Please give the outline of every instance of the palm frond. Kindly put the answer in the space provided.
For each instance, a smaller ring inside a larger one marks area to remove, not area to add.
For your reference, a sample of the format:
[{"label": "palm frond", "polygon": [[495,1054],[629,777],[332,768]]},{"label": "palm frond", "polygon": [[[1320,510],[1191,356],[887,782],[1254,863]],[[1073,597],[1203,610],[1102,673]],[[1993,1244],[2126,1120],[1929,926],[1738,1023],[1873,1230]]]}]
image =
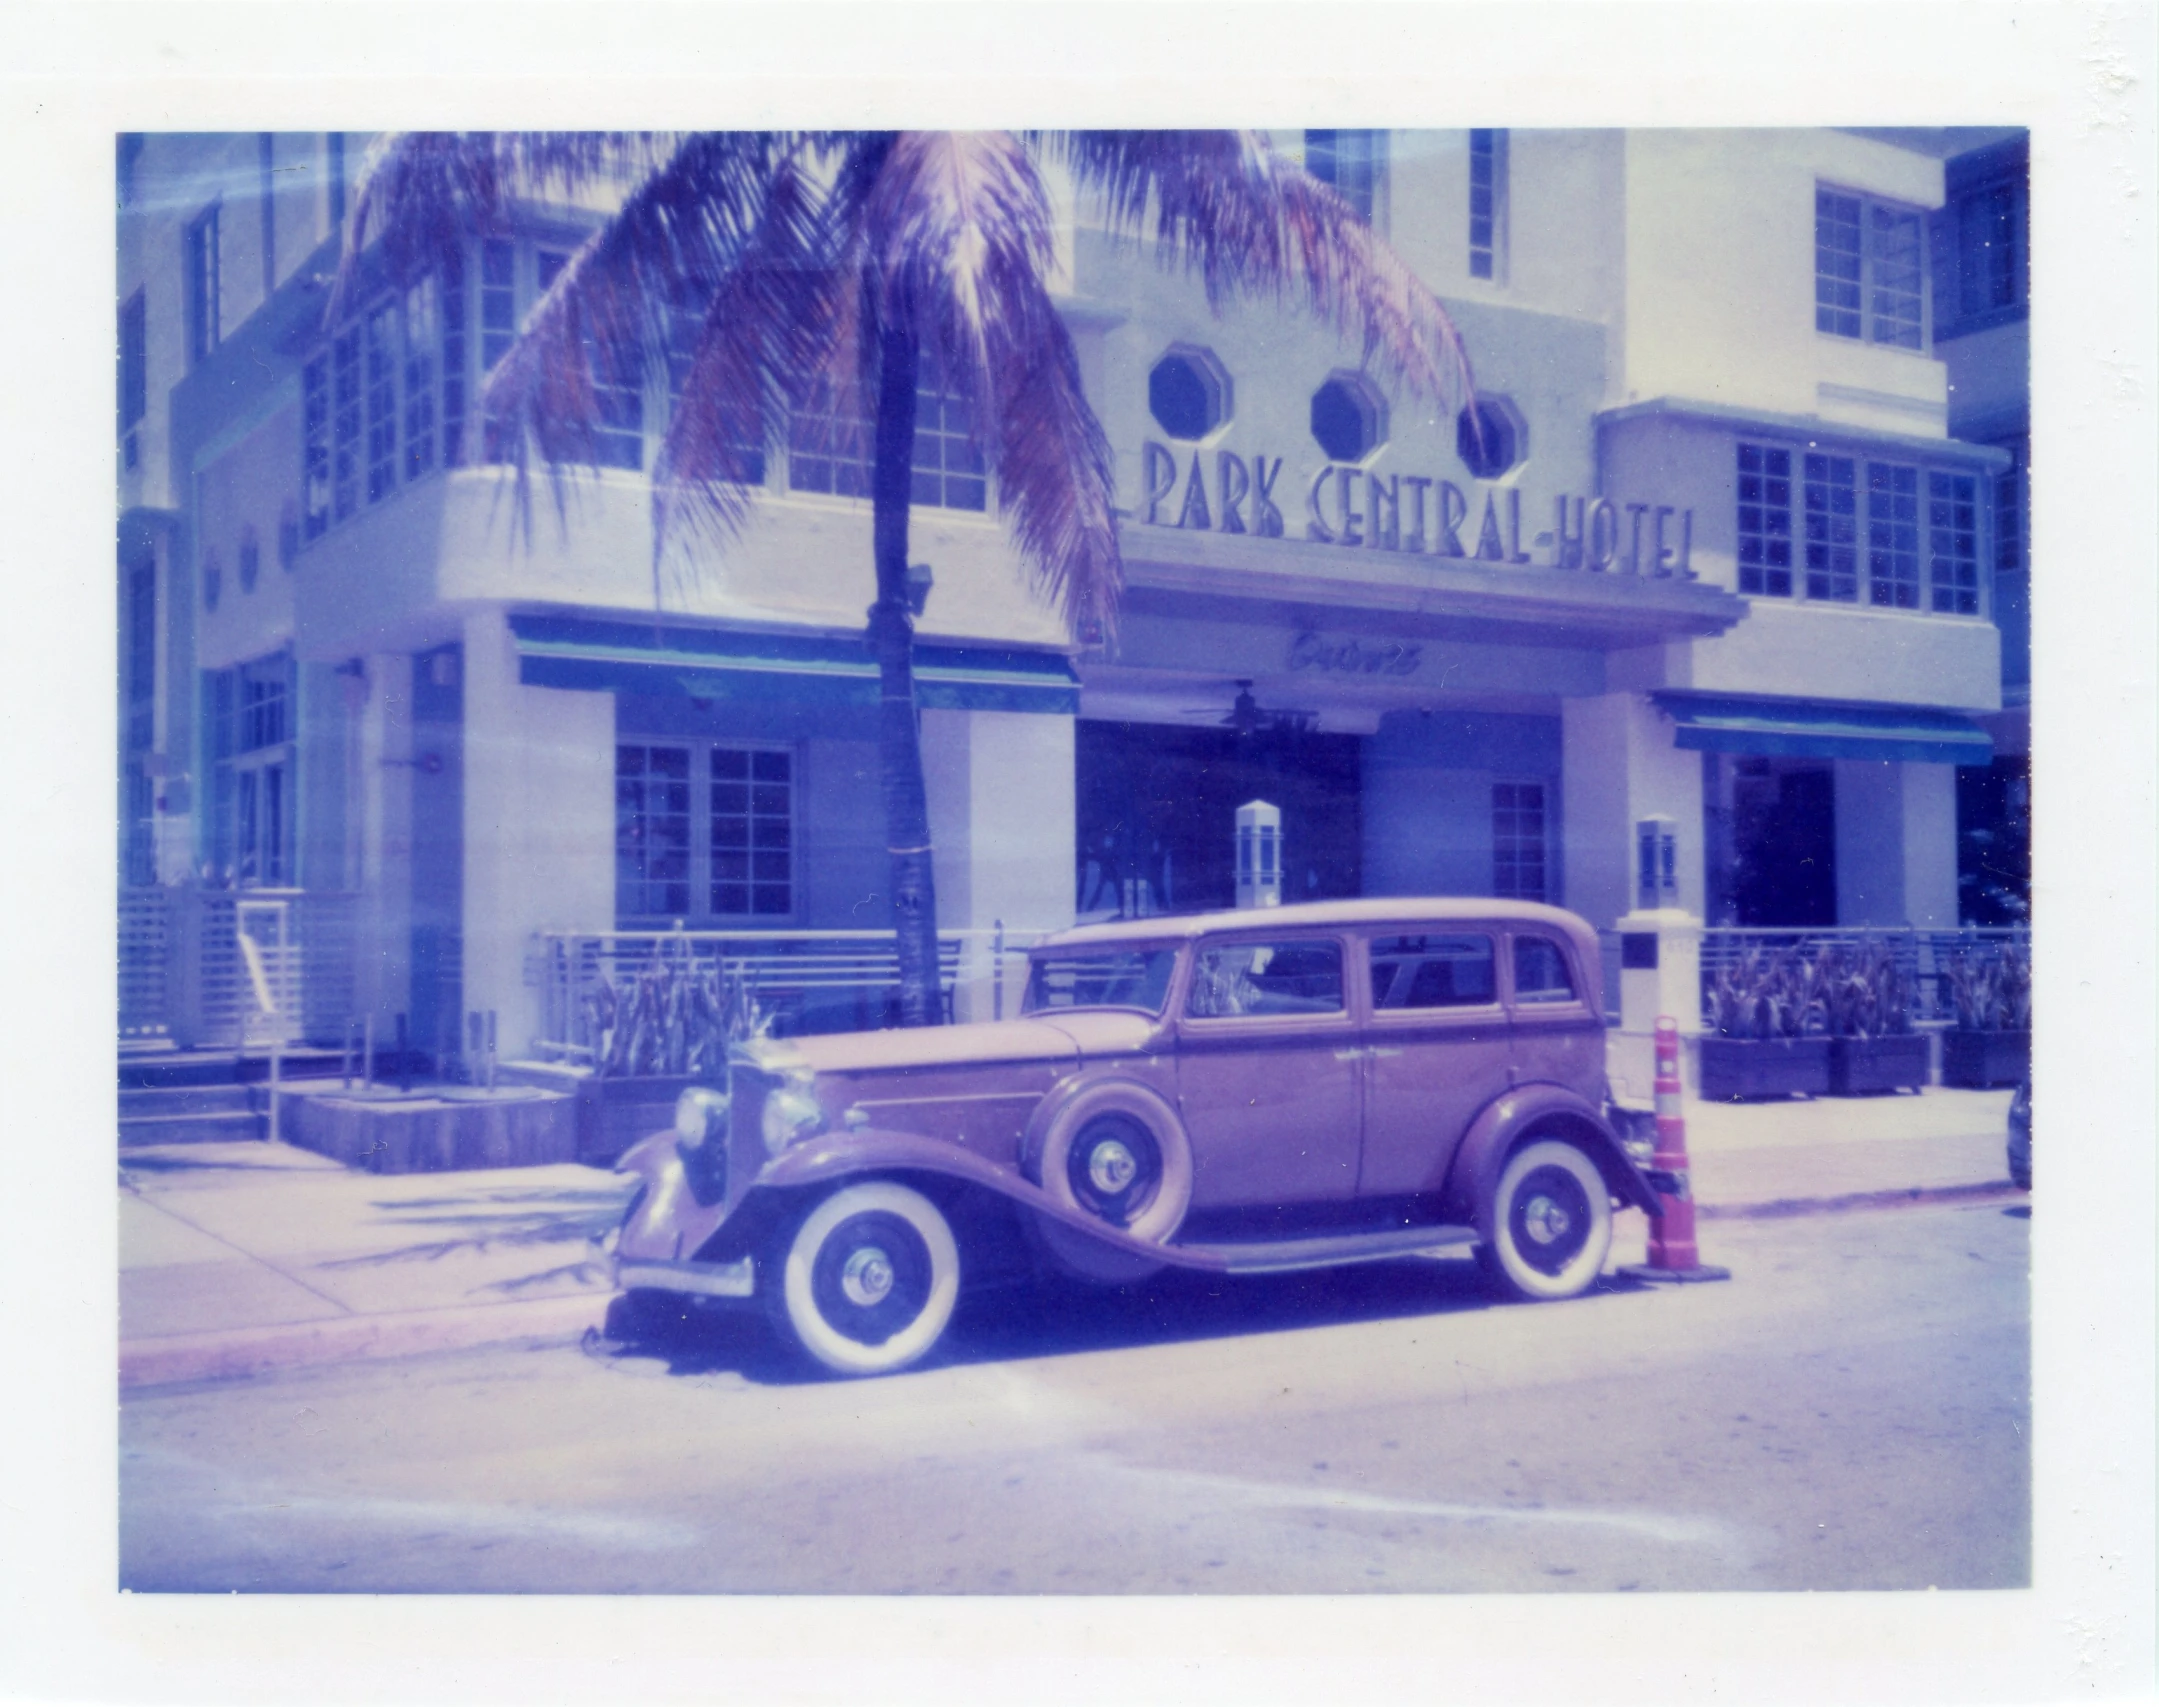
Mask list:
[{"label": "palm frond", "polygon": [[1165,264],[1184,264],[1198,275],[1215,309],[1237,299],[1295,300],[1362,347],[1364,359],[1383,381],[1452,415],[1471,400],[1474,389],[1468,356],[1457,331],[1435,295],[1337,191],[1281,157],[1260,133],[1218,131],[1090,131],[1059,134],[1047,144],[1069,167],[1078,186],[1099,195],[1109,230],[1125,238],[1152,236]]},{"label": "palm frond", "polygon": [[1109,625],[1123,578],[1112,512],[1113,467],[1108,443],[1083,394],[1070,337],[1046,287],[1055,252],[1052,210],[1036,161],[1024,142],[1009,132],[905,133],[891,142],[862,213],[867,255],[875,258],[880,319],[908,325],[938,354],[946,382],[966,392],[997,476],[1000,508],[1041,592],[1057,603],[1076,632]]}]

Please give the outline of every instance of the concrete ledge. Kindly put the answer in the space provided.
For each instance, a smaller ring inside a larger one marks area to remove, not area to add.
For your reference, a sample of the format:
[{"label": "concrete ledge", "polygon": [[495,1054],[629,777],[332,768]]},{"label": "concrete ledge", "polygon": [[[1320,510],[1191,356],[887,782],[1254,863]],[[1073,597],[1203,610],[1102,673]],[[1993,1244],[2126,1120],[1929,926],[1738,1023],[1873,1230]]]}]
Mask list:
[{"label": "concrete ledge", "polygon": [[577,1122],[573,1099],[560,1093],[521,1087],[497,1097],[462,1099],[453,1095],[371,1099],[337,1090],[282,1098],[279,1131],[286,1142],[379,1175],[530,1166],[577,1160]]},{"label": "concrete ledge", "polygon": [[1697,1203],[1696,1212],[1700,1219],[1771,1219],[1866,1209],[2028,1197],[2028,1193],[2006,1180],[1934,1187],[1915,1187],[1852,1193],[1837,1196],[1781,1199],[1762,1203],[1723,1205]]},{"label": "concrete ledge", "polygon": [[463,1308],[336,1318],[272,1328],[249,1328],[147,1338],[120,1345],[120,1385],[123,1391],[156,1385],[247,1376],[282,1368],[393,1357],[528,1339],[571,1339],[600,1324],[612,1293],[588,1292],[548,1298]]}]

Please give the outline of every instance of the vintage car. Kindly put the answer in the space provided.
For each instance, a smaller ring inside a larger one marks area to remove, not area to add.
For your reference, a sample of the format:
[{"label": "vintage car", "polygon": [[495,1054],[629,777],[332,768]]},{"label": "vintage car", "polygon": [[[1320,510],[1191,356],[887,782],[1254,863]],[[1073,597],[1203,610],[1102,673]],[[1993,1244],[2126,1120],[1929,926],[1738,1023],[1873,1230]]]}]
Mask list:
[{"label": "vintage car", "polygon": [[1032,949],[1020,1017],[1005,1022],[757,1041],[737,1051],[726,1087],[686,1091],[673,1129],[640,1142],[617,1164],[641,1179],[615,1243],[616,1282],[636,1307],[658,1295],[761,1302],[783,1337],[835,1373],[897,1370],[927,1354],[947,1327],[961,1287],[1033,1278],[1046,1266],[1101,1283],[1127,1283],[1168,1267],[1231,1275],[1330,1266],[1470,1244],[1502,1290],[1525,1300],[1568,1298],[1592,1286],[1607,1260],[1614,1204],[1656,1208],[1654,1189],[1605,1107],[1605,1042],[1595,933],[1574,914],[1526,902],[1440,899],[1347,901],[1079,926]]}]

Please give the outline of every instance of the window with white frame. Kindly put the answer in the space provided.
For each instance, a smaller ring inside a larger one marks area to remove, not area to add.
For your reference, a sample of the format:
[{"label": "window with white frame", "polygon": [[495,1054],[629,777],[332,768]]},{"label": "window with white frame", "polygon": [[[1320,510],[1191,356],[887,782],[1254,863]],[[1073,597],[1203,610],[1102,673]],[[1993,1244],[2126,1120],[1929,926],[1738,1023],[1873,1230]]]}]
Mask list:
[{"label": "window with white frame", "polygon": [[[915,504],[978,511],[986,509],[987,483],[986,459],[974,429],[972,403],[945,381],[930,351],[924,350],[920,363],[911,498]],[[872,497],[875,427],[852,385],[835,384],[829,377],[819,380],[790,423],[789,484],[792,490],[855,497]]]},{"label": "window with white frame", "polygon": [[292,657],[281,652],[230,669],[210,672],[207,689],[212,788],[210,817],[211,863],[237,885],[285,886],[293,882],[294,734]]},{"label": "window with white frame", "polygon": [[1533,781],[1503,781],[1493,784],[1492,799],[1495,897],[1542,901],[1548,898],[1547,859],[1548,844],[1545,784]]},{"label": "window with white frame", "polygon": [[708,923],[785,921],[796,912],[795,820],[797,775],[794,752],[785,746],[704,741],[631,739],[617,744],[616,809],[617,914],[623,920],[690,920]]},{"label": "window with white frame", "polygon": [[220,206],[214,203],[186,227],[184,236],[185,290],[189,356],[191,363],[206,359],[221,343],[221,291]]},{"label": "window with white frame", "polygon": [[1333,187],[1368,223],[1376,218],[1384,182],[1386,132],[1372,130],[1307,130],[1304,134],[1304,165],[1311,175]]},{"label": "window with white frame", "polygon": [[1932,610],[1939,613],[1975,615],[1979,612],[1978,481],[1973,475],[1931,470],[1928,475],[1928,538],[1929,578]]},{"label": "window with white frame", "polygon": [[1815,241],[1816,321],[1818,332],[1916,351],[1924,346],[1925,225],[1919,210],[1852,192],[1817,186]]},{"label": "window with white frame", "polygon": [[1505,277],[1508,196],[1508,131],[1500,129],[1472,129],[1469,134],[1469,208],[1468,243],[1470,275],[1475,278],[1498,281]]},{"label": "window with white frame", "polygon": [[[702,286],[687,285],[670,310],[668,356],[669,417],[680,408],[683,389],[696,358],[711,307],[711,292]],[[730,453],[735,481],[746,486],[763,486],[767,473],[764,435],[753,412],[724,402],[716,404],[718,434]]]},{"label": "window with white frame", "polygon": [[1811,600],[1856,603],[1858,583],[1858,535],[1856,467],[1854,458],[1809,452],[1803,460],[1805,595]]},{"label": "window with white frame", "polygon": [[123,304],[119,318],[118,416],[124,466],[132,470],[139,462],[138,428],[147,413],[147,373],[146,296],[140,289]]},{"label": "window with white frame", "polygon": [[[617,346],[610,355],[588,337],[583,345],[596,401],[593,457],[601,467],[637,470],[644,466],[643,364],[636,347]],[[537,292],[544,295],[570,260],[570,251],[544,248],[535,251]]]},{"label": "window with white frame", "polygon": [[1867,525],[1869,598],[1876,608],[1920,609],[1918,469],[1908,466],[1871,462],[1867,463]]},{"label": "window with white frame", "polygon": [[1791,453],[1787,448],[1741,443],[1737,448],[1737,576],[1739,592],[1759,596],[1790,597],[1793,590],[1792,553]]}]

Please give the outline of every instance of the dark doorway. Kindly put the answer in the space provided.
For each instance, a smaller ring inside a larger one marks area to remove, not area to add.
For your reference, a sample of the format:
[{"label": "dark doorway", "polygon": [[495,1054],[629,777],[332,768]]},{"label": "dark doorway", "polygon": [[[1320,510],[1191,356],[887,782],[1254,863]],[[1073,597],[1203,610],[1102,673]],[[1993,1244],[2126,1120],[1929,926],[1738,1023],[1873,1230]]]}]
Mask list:
[{"label": "dark doorway", "polygon": [[1732,861],[1729,891],[1736,924],[1750,927],[1828,927],[1837,922],[1833,772],[1826,763],[1741,757],[1734,762],[1731,805]]},{"label": "dark doorway", "polygon": [[1987,767],[1961,767],[1956,772],[1959,912],[1963,923],[1985,926],[2019,925],[2030,921],[2030,864],[2031,802],[2028,757],[2004,754]]},{"label": "dark doorway", "polygon": [[1273,802],[1284,813],[1284,902],[1355,896],[1362,892],[1361,741],[1356,737],[1274,727],[1251,732],[1082,721],[1077,729],[1077,911],[1084,917],[1202,911],[1234,905],[1233,833],[1235,809],[1256,798]]}]

